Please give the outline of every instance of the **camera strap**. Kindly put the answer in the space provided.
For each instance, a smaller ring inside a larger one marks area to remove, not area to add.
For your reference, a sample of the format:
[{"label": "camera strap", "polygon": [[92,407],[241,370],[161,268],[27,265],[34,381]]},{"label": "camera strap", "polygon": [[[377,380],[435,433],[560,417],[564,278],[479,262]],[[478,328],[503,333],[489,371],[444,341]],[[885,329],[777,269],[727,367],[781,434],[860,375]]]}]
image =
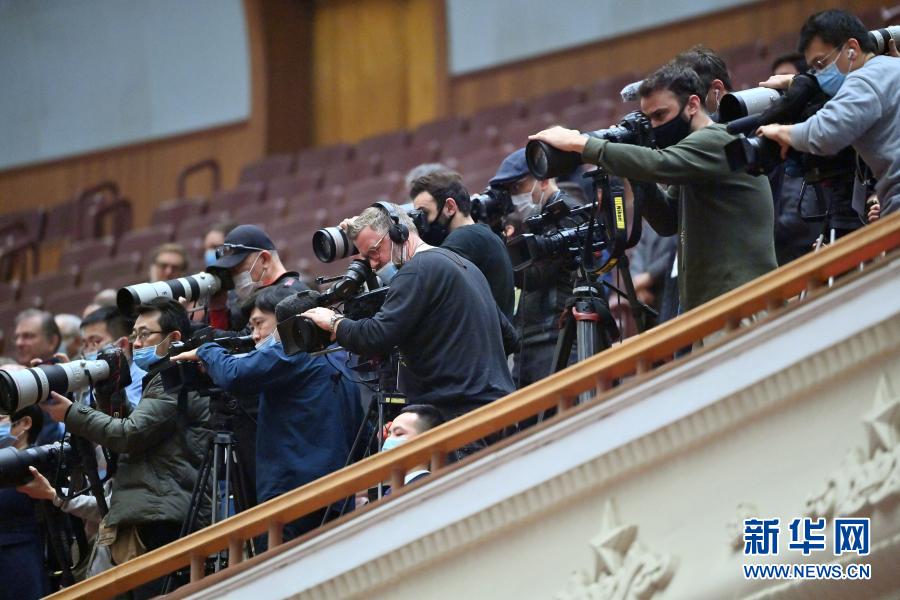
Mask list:
[{"label": "camera strap", "polygon": [[608,242],[606,246],[607,256],[606,261],[598,266],[593,265],[589,270],[596,275],[606,274],[617,266],[629,243],[626,220],[624,186],[621,179],[601,175],[599,181],[595,178],[595,191],[599,191],[601,199],[600,204],[603,210],[602,223],[607,234]]}]

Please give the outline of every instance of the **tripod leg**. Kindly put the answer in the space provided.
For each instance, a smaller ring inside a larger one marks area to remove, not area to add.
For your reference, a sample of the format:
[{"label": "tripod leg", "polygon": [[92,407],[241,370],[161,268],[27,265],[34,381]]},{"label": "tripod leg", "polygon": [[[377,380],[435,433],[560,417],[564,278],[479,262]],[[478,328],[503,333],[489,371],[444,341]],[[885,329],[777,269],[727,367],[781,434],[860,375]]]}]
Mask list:
[{"label": "tripod leg", "polygon": [[561,371],[567,367],[572,348],[576,338],[576,331],[575,322],[571,308],[567,307],[565,315],[563,317],[563,326],[560,331],[558,338],[553,360],[553,369],[551,374]]}]

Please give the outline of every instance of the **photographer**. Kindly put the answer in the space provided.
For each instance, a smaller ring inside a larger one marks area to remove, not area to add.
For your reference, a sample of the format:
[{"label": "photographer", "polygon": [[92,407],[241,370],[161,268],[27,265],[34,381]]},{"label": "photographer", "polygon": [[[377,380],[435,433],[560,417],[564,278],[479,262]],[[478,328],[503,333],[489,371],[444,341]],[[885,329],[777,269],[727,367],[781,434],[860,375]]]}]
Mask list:
[{"label": "photographer", "polygon": [[470,198],[459,174],[453,171],[437,171],[414,179],[409,193],[414,207],[421,212],[425,222],[420,234],[423,241],[432,246],[439,246],[457,253],[472,262],[485,276],[497,305],[508,319],[512,319],[515,304],[512,266],[502,240],[485,224],[475,222],[470,214],[471,208]]},{"label": "photographer", "polygon": [[[70,432],[118,453],[117,468],[108,512],[102,524],[98,543],[110,546],[111,555],[118,564],[175,540],[179,534],[211,435],[206,426],[209,416],[207,402],[193,392],[187,393],[183,407],[174,393],[165,392],[159,372],[165,364],[164,357],[171,342],[186,338],[190,333],[190,322],[183,306],[172,299],[157,298],[139,307],[133,333],[134,361],[146,371],[140,403],[126,418],[116,418],[82,404],[74,405],[65,397],[55,393],[40,405],[54,421],[64,422]],[[158,580],[141,587],[136,597],[149,597],[159,593],[162,581]],[[98,403],[110,393],[101,385],[97,385]]]},{"label": "photographer", "polygon": [[[173,361],[189,360],[201,362],[214,382],[226,392],[244,395],[259,394],[258,434],[256,441],[256,500],[261,503],[337,470],[345,465],[362,418],[359,390],[339,366],[347,357],[341,353],[315,357],[303,352],[288,356],[276,336],[275,306],[283,299],[294,294],[291,289],[279,286],[262,289],[255,297],[250,322],[257,350],[245,355],[232,355],[219,345],[206,343],[199,348],[173,357]],[[294,538],[315,528],[322,522],[325,508],[287,525],[284,530],[285,540]]]},{"label": "photographer", "polygon": [[[521,337],[521,346],[514,358],[513,378],[518,388],[522,388],[551,374],[559,330],[559,320],[568,300],[572,295],[577,273],[569,257],[558,257],[539,262],[515,274],[516,285],[521,291],[514,322]],[[579,203],[558,188],[555,179],[536,180],[531,174],[526,163],[525,152],[523,148],[515,151],[506,158],[491,182],[492,185],[531,190],[528,197],[532,207],[527,211],[543,215],[545,207],[558,200],[564,202],[570,210],[580,207]],[[573,220],[568,216],[562,223],[549,222],[543,226],[543,233],[553,233],[560,227],[579,226],[584,219]],[[576,362],[574,356],[569,364]]]},{"label": "photographer", "polygon": [[506,361],[505,339],[511,346],[515,341],[515,332],[500,311],[481,272],[468,260],[444,248],[433,248],[421,240],[411,219],[394,205],[385,203],[367,209],[349,223],[348,234],[375,271],[392,262],[399,267],[381,308],[373,318],[356,321],[342,317],[329,308],[318,307],[302,313],[319,327],[333,334],[341,345],[351,352],[365,356],[384,355],[399,347],[410,376],[405,389],[410,402],[438,405],[451,419],[512,392],[514,388]]},{"label": "photographer", "polygon": [[[875,46],[862,22],[852,14],[841,10],[828,10],[810,16],[801,29],[799,47],[823,91],[833,97],[824,107],[804,122],[791,125],[765,125],[759,128],[758,134],[780,143],[783,156],[790,147],[806,153],[824,156],[833,155],[848,145],[852,146],[876,178],[875,190],[881,202],[881,214],[888,214],[900,209],[900,146],[896,143],[900,132],[900,61],[887,56],[875,56]],[[763,85],[783,89],[790,83],[790,77],[771,78]]]},{"label": "photographer", "polygon": [[653,128],[657,149],[621,144],[590,137],[577,131],[556,127],[531,136],[561,150],[580,152],[584,160],[607,169],[613,174],[639,182],[653,182],[670,185],[665,195],[653,184],[635,184],[635,194],[643,198],[645,218],[660,235],[679,235],[678,260],[679,295],[683,311],[688,311],[767,272],[776,266],[772,232],[774,220],[771,191],[766,178],[730,170],[722,147],[735,138],[726,132],[725,126],[713,123],[703,103],[704,91],[696,72],[683,66],[666,65],[645,80],[639,90],[642,113],[647,115]]},{"label": "photographer", "polygon": [[[15,570],[14,576],[6,577],[0,592],[0,597],[18,600],[42,598],[49,590],[44,564],[44,541],[37,517],[37,503],[31,498],[18,492],[12,487],[2,487],[0,491],[0,560],[10,571]],[[0,447],[11,446],[19,450],[23,450],[35,444],[43,423],[43,415],[37,405],[31,405],[9,416],[0,415]]]},{"label": "photographer", "polygon": [[83,341],[82,352],[84,357],[88,360],[95,360],[99,351],[112,347],[116,347],[122,350],[128,360],[131,378],[131,383],[124,392],[132,409],[139,403],[142,393],[142,379],[147,373],[133,362],[132,349],[128,339],[132,329],[133,321],[127,317],[116,307],[103,307],[87,315],[81,322],[81,329]]}]

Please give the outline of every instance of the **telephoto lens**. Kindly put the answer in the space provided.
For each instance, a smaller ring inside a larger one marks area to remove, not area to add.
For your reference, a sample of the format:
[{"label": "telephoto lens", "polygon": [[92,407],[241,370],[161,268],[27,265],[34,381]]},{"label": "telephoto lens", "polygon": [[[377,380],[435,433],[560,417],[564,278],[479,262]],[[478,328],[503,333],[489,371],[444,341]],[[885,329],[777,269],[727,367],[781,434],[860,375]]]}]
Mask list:
[{"label": "telephoto lens", "polygon": [[53,468],[62,458],[71,454],[72,448],[68,443],[57,443],[23,449],[7,448],[0,449],[0,487],[7,487],[23,485],[32,480],[32,476],[28,468],[32,466],[45,473],[51,472]]},{"label": "telephoto lens", "polygon": [[136,307],[153,299],[162,297],[177,300],[182,297],[189,301],[194,301],[212,296],[225,287],[226,272],[219,272],[215,274],[206,272],[200,272],[193,275],[172,280],[149,283],[142,283],[129,286],[120,289],[117,294],[117,306],[124,314],[134,315]]},{"label": "telephoto lens", "polygon": [[90,384],[105,380],[113,373],[119,373],[121,369],[121,361],[124,357],[120,350],[107,352],[103,360],[77,360],[66,363],[51,365],[40,365],[36,367],[11,371],[0,370],[0,414],[12,414],[23,408],[46,400],[52,391],[63,394],[84,388]]},{"label": "telephoto lens", "polygon": [[358,254],[358,250],[350,239],[344,230],[336,226],[321,229],[316,231],[313,236],[313,250],[317,258],[322,262],[329,263],[353,255]]},{"label": "telephoto lens", "polygon": [[894,40],[896,46],[900,49],[900,25],[894,25],[886,28],[869,31],[869,35],[876,48],[876,54],[880,55],[885,54],[889,51],[889,47],[888,43],[890,39]]},{"label": "telephoto lens", "polygon": [[781,97],[780,91],[768,88],[758,87],[742,91],[725,94],[722,98],[719,105],[719,112],[720,122],[727,123],[743,117],[760,114],[775,104]]}]

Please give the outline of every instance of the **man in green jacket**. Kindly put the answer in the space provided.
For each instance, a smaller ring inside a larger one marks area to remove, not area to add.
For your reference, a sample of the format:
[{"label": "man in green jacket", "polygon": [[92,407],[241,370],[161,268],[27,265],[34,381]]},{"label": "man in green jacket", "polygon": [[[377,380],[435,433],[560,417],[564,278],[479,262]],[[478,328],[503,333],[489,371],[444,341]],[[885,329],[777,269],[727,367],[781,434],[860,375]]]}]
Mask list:
[{"label": "man in green jacket", "polygon": [[[668,64],[643,81],[639,90],[642,111],[651,120],[657,149],[610,142],[557,126],[532,136],[561,150],[580,152],[585,162],[599,165],[611,173],[631,180],[637,197],[643,197],[644,217],[661,236],[678,235],[678,270],[681,311],[685,312],[776,268],[773,233],[774,221],[771,191],[767,178],[729,170],[723,147],[735,138],[710,119],[703,101],[705,91],[696,72],[682,65]],[[665,194],[658,189],[657,183],[669,185]]]},{"label": "man in green jacket", "polygon": [[[126,418],[117,418],[83,404],[74,404],[65,397],[55,393],[41,406],[55,421],[64,422],[68,431],[107,448],[118,456],[108,513],[102,522],[98,543],[111,546],[114,559],[130,558],[176,540],[189,509],[191,495],[213,432],[206,427],[209,419],[208,401],[190,392],[184,410],[179,409],[177,395],[164,390],[159,371],[170,344],[190,336],[190,324],[184,307],[173,299],[159,298],[139,307],[132,335],[134,361],[148,373],[143,380],[143,390],[140,402]],[[141,588],[137,596],[150,597],[159,594],[161,581],[157,580]],[[135,533],[139,541],[136,547],[125,553],[124,545],[135,541]]]}]

